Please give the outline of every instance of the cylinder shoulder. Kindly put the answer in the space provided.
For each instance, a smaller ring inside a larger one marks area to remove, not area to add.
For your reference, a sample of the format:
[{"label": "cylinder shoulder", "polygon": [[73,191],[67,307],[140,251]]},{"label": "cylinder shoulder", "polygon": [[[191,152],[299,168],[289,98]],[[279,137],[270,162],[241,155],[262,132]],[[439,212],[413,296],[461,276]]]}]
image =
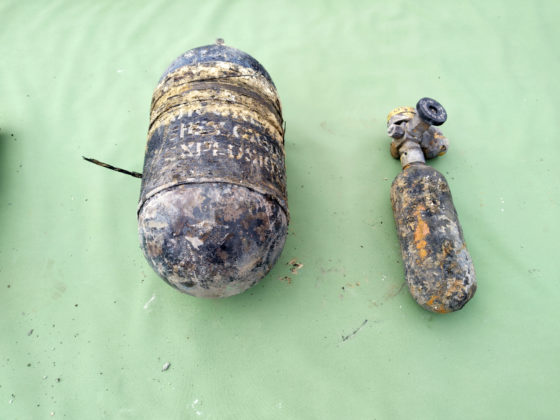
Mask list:
[{"label": "cylinder shoulder", "polygon": [[183,66],[187,66],[212,62],[229,62],[237,64],[243,67],[251,68],[264,76],[269,82],[273,84],[272,79],[264,67],[252,56],[238,49],[224,45],[218,45],[214,44],[195,48],[187,51],[172,62],[161,77],[160,81],[164,79],[166,75]]},{"label": "cylinder shoulder", "polygon": [[419,165],[412,165],[406,168],[396,176],[391,186],[391,201],[394,208],[400,204],[406,206],[410,202],[415,202],[429,200],[434,196],[443,197],[448,197],[451,201],[451,194],[448,182],[444,176],[435,169],[427,165],[421,164]]},{"label": "cylinder shoulder", "polygon": [[410,165],[401,171],[395,178],[392,185],[398,184],[402,182],[410,182],[418,179],[433,180],[442,181],[447,183],[447,181],[443,174],[442,174],[434,168],[428,165],[422,163]]}]

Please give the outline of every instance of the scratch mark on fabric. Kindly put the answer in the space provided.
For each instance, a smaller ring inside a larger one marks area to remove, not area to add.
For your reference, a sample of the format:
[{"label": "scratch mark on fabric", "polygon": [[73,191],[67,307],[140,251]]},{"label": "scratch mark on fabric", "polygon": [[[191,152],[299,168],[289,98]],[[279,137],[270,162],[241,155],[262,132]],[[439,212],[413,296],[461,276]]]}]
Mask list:
[{"label": "scratch mark on fabric", "polygon": [[342,337],[342,342],[344,342],[346,341],[358,333],[365,325],[368,321],[366,318],[361,325],[357,328],[350,334],[345,336],[343,334]]},{"label": "scratch mark on fabric", "polygon": [[151,298],[145,303],[144,308],[144,309],[148,309],[148,308],[153,301],[154,301],[156,297],[154,293]]}]

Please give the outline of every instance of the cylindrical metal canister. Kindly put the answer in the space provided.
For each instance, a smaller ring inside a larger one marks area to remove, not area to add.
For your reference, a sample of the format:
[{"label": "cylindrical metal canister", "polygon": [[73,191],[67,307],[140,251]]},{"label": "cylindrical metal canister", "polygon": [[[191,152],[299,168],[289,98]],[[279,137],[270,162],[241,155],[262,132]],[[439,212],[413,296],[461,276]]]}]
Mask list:
[{"label": "cylindrical metal canister", "polygon": [[433,312],[446,313],[461,309],[470,299],[476,291],[475,271],[463,237],[463,232],[452,199],[448,183],[441,173],[420,161],[406,166],[393,182],[391,189],[391,201],[401,248],[406,280],[411,294],[420,305]]},{"label": "cylindrical metal canister", "polygon": [[287,204],[283,122],[280,103],[275,86],[266,70],[251,55],[219,43],[188,51],[173,62],[162,77],[153,95],[138,214],[138,224],[141,247],[150,265],[168,283],[183,292],[199,297],[225,297],[240,293],[253,285],[267,273],[280,255],[285,241],[289,216]]}]

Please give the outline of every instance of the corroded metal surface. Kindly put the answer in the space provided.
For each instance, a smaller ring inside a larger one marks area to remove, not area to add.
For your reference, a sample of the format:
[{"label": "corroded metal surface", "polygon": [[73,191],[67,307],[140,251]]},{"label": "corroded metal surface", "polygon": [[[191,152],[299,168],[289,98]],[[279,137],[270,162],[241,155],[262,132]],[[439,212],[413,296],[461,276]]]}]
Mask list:
[{"label": "corroded metal surface", "polygon": [[477,286],[473,264],[465,244],[462,231],[447,182],[443,175],[425,164],[425,160],[446,154],[449,142],[435,125],[441,125],[447,119],[447,114],[442,106],[435,100],[425,97],[418,102],[416,110],[410,107],[399,107],[390,113],[387,120],[388,133],[393,139],[390,150],[393,157],[401,160],[403,170],[394,180],[391,189],[391,199],[395,221],[400,242],[407,283],[411,294],[420,305],[433,312],[446,313],[461,309],[473,296]]},{"label": "corroded metal surface", "polygon": [[287,203],[282,113],[276,89],[265,69],[249,55],[233,48],[218,44],[190,50],[174,62],[162,77],[153,97],[138,213],[140,240],[146,257],[154,269],[169,283],[185,293],[205,297],[223,297],[242,292],[254,284],[268,272],[281,252],[285,239],[289,215]]},{"label": "corroded metal surface", "polygon": [[142,210],[142,215],[139,219],[139,231],[145,256],[150,264],[169,284],[186,293],[202,297],[225,297],[242,292],[253,285],[267,273],[280,255],[286,237],[287,221],[284,211],[273,201],[259,193],[236,185],[216,183],[202,184],[185,184],[164,191],[147,201]]},{"label": "corroded metal surface", "polygon": [[437,126],[431,125],[423,121],[419,116],[415,109],[411,107],[398,107],[390,113],[387,119],[388,135],[393,138],[390,148],[391,155],[396,159],[401,159],[403,167],[412,162],[425,162],[425,159],[430,159],[443,155],[447,152],[448,144],[448,140]]},{"label": "corroded metal surface", "polygon": [[443,175],[434,169],[422,163],[417,163],[409,166],[395,178],[391,188],[391,201],[401,247],[406,279],[411,294],[420,305],[433,312],[445,313],[461,309],[476,292],[475,272],[471,258],[467,250],[448,184]]}]

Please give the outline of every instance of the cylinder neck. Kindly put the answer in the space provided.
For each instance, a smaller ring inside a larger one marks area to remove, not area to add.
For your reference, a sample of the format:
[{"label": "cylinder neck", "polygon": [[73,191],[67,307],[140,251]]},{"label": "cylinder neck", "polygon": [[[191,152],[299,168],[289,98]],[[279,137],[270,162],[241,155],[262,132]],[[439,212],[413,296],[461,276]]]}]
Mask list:
[{"label": "cylinder neck", "polygon": [[400,159],[401,165],[403,169],[411,164],[416,163],[425,163],[425,157],[423,152],[419,144],[413,141],[406,141],[399,149],[400,155]]}]

